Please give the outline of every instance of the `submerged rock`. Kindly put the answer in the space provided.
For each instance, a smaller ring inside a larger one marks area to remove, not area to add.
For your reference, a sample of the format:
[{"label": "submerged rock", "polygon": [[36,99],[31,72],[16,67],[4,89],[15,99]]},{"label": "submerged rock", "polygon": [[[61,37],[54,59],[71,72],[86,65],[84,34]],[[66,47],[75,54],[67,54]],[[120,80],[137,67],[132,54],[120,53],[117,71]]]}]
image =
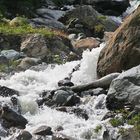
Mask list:
[{"label": "submerged rock", "polygon": [[15,90],[4,86],[0,86],[0,96],[6,97],[15,95],[19,96],[19,92]]},{"label": "submerged rock", "polygon": [[69,78],[65,78],[64,80],[60,80],[58,83],[58,85],[59,87],[64,86],[70,86],[68,87],[74,86],[74,85]]},{"label": "submerged rock", "polygon": [[51,127],[44,125],[39,127],[33,132],[35,135],[39,135],[43,136],[48,135],[52,135],[54,133],[51,131]]}]

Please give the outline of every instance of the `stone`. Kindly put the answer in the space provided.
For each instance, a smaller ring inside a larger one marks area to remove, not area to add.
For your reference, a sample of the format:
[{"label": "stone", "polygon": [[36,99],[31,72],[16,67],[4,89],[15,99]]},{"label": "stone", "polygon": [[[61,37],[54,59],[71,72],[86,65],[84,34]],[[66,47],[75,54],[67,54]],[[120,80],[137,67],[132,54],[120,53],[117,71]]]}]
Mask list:
[{"label": "stone", "polygon": [[[59,19],[59,21],[60,21],[66,25],[67,25],[67,27],[70,31],[70,29],[74,29],[76,24],[80,24],[84,26],[83,27],[82,29],[80,28],[76,28],[76,30],[78,29],[79,31],[77,33],[81,33],[81,32],[85,34],[87,36],[91,36],[95,35],[95,30],[98,28],[95,26],[101,27],[105,29],[105,31],[114,31],[118,26],[114,21],[107,17],[105,17],[105,20],[103,20],[100,18],[99,17],[103,16],[97,12],[91,5],[82,5],[84,6],[79,6],[74,9],[73,9],[65,14],[62,18]],[[99,31],[101,29],[100,27]],[[102,33],[104,32],[103,30]],[[76,32],[73,32],[74,33],[76,33]],[[71,32],[72,33],[72,30]]]},{"label": "stone", "polygon": [[74,95],[74,92],[70,91],[61,90],[57,90],[57,92],[56,90],[52,99],[57,105],[63,105],[70,96]]},{"label": "stone", "polygon": [[8,58],[2,55],[0,55],[0,64],[7,65],[9,65],[9,60],[7,59]]},{"label": "stone", "polygon": [[16,60],[20,58],[21,56],[21,54],[20,53],[16,51],[11,49],[12,50],[3,50],[0,52],[0,56],[1,55],[5,57],[9,60]]},{"label": "stone", "polygon": [[67,86],[70,87],[75,85],[67,78],[63,79],[65,80],[60,80],[58,83],[59,88],[60,87],[63,86]]},{"label": "stone", "polygon": [[37,65],[41,63],[41,60],[38,58],[37,58],[26,57],[22,59],[20,63],[17,67],[17,69],[21,70],[25,70],[28,69],[33,66]]},{"label": "stone", "polygon": [[31,140],[32,139],[32,135],[27,131],[23,130],[25,131],[21,131],[16,138],[16,140]]},{"label": "stone", "polygon": [[35,135],[47,136],[45,135],[52,135],[54,133],[51,131],[51,127],[44,125],[39,127],[33,132]]},{"label": "stone", "polygon": [[75,42],[74,48],[76,49],[80,49],[84,50],[88,49],[92,50],[91,49],[99,47],[100,43],[101,42],[96,39],[92,37],[88,37],[84,39],[81,39]]},{"label": "stone", "polygon": [[15,95],[19,96],[19,92],[15,90],[4,86],[0,86],[0,96],[7,97]]},{"label": "stone", "polygon": [[2,106],[4,107],[1,107],[0,113],[1,115],[2,123],[1,123],[4,128],[16,127],[21,129],[25,129],[27,123],[28,123],[27,119],[26,119],[21,115],[17,113],[11,109],[6,105]]},{"label": "stone", "polygon": [[60,21],[53,20],[42,18],[34,18],[30,20],[30,24],[33,26],[38,27],[42,27],[43,26],[47,28],[49,27],[49,28],[53,29],[66,30],[66,27],[62,24],[64,23],[58,22]]},{"label": "stone", "polygon": [[109,40],[106,46],[101,50],[98,61],[97,68],[97,72],[100,77],[104,76],[110,73],[117,72],[121,72],[124,70],[130,69],[131,68],[140,64],[140,44],[140,20],[139,22],[140,7],[138,7],[138,9],[128,17],[126,19],[120,27],[114,32],[112,36]]},{"label": "stone", "polygon": [[106,100],[106,104],[107,108],[111,110],[120,109],[124,108],[125,106],[127,107],[128,105],[131,110],[132,110],[136,107],[134,106],[140,105],[140,100],[139,102],[140,96],[140,65],[138,65],[138,66],[131,69],[121,74],[117,78],[113,80],[108,91]]},{"label": "stone", "polygon": [[43,58],[47,55],[47,48],[44,36],[39,34],[35,34],[27,36],[23,42],[22,42],[21,46],[20,50],[21,48],[21,52],[22,50],[28,57]]}]

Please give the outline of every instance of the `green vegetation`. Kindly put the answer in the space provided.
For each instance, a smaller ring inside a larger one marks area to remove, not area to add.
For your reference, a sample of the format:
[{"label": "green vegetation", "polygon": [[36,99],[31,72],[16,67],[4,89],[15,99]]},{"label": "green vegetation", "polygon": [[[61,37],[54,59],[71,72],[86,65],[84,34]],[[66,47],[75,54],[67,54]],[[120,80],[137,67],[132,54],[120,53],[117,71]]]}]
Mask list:
[{"label": "green vegetation", "polygon": [[95,133],[99,133],[99,131],[103,128],[101,127],[103,126],[100,125],[96,126],[95,130],[94,128]]},{"label": "green vegetation", "polygon": [[49,29],[45,28],[34,28],[30,25],[26,23],[25,22],[24,18],[22,23],[22,20],[16,21],[17,22],[7,23],[2,23],[1,21],[0,26],[0,33],[11,35],[22,35],[31,34],[38,33],[44,35],[48,37],[51,37],[55,34],[57,34],[57,32],[55,32]]},{"label": "green vegetation", "polygon": [[136,115],[135,115],[130,119],[128,120],[128,124],[133,125],[134,125],[134,129],[139,135],[140,133],[140,113]]},{"label": "green vegetation", "polygon": [[111,120],[109,121],[113,127],[117,127],[121,125],[123,125],[123,120],[119,118],[111,118],[113,119],[109,119]]}]

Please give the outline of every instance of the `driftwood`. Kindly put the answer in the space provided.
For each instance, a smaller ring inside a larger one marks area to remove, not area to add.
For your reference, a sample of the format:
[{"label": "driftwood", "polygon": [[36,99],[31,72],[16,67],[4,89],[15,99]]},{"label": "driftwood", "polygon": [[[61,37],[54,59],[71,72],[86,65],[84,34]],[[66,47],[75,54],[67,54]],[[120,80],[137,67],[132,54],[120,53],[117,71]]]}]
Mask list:
[{"label": "driftwood", "polygon": [[111,74],[110,74],[100,79],[99,79],[87,84],[75,86],[71,87],[71,90],[75,92],[80,92],[91,89],[100,87],[105,89],[109,88],[110,85],[113,79],[117,78],[120,74],[121,73],[113,73]]}]

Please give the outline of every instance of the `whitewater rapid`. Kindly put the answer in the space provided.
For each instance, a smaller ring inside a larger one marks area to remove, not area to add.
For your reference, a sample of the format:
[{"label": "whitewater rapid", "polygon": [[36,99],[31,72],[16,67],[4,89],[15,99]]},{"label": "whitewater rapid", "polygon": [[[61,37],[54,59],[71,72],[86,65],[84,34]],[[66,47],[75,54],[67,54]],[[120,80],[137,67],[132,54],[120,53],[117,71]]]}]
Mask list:
[{"label": "whitewater rapid", "polygon": [[[24,72],[17,73],[10,77],[6,79],[0,79],[0,86],[6,86],[15,90],[19,91],[20,96],[18,97],[22,110],[22,114],[29,122],[26,128],[29,132],[33,132],[34,129],[40,126],[45,124],[49,126],[54,130],[59,126],[61,126],[65,129],[61,133],[79,140],[93,139],[92,140],[102,139],[101,137],[103,132],[103,128],[100,134],[97,135],[94,131],[97,125],[101,125],[101,119],[107,110],[106,111],[104,100],[105,102],[105,95],[101,95],[97,97],[83,98],[83,102],[81,103],[80,108],[85,109],[89,117],[87,121],[72,114],[65,113],[57,111],[46,106],[43,107],[43,109],[38,108],[36,101],[39,97],[39,95],[43,90],[47,90],[58,89],[58,84],[57,86],[58,81],[63,79],[69,75],[74,67],[80,64],[80,68],[72,74],[72,82],[76,85],[87,83],[93,81],[97,78],[96,70],[97,66],[97,61],[101,50],[106,44],[102,43],[99,48],[92,49],[92,51],[87,50],[83,52],[83,58],[79,61],[68,62],[62,65],[50,65],[46,66],[46,69],[37,71],[33,70],[27,70]],[[0,96],[0,101],[2,101],[10,104],[10,97],[5,98]],[[95,109],[99,101],[102,102],[103,105],[101,109]]]}]

